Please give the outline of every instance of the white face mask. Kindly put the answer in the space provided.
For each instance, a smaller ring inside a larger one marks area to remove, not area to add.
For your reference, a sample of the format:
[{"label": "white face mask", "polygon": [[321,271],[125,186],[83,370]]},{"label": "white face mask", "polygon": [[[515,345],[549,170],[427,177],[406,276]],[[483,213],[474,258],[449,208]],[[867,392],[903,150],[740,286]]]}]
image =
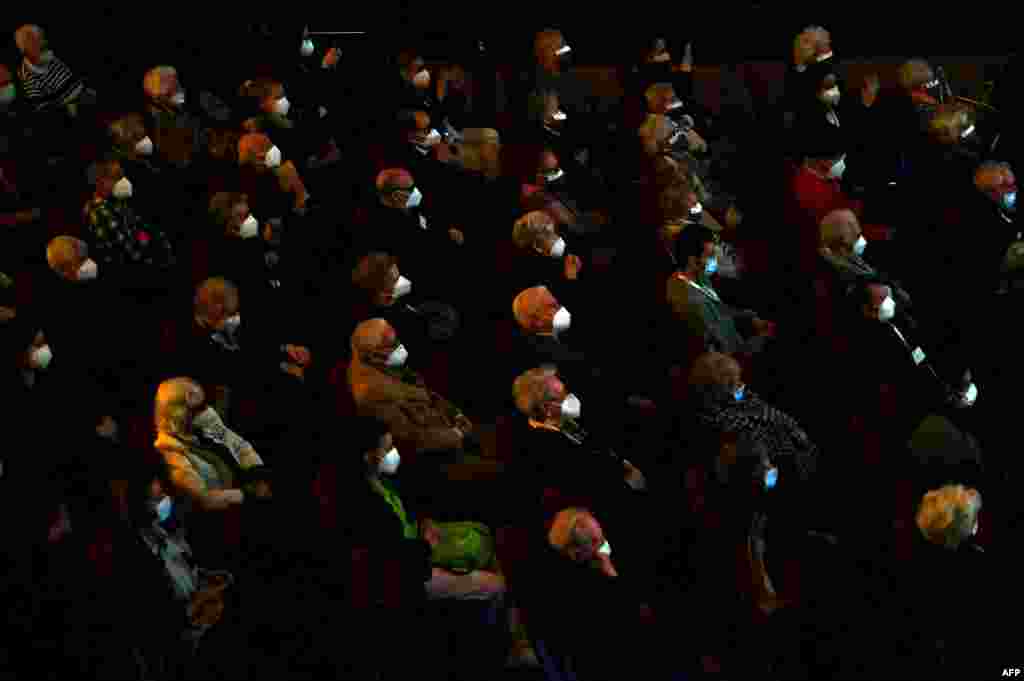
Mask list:
[{"label": "white face mask", "polygon": [[561,405],[561,414],[564,419],[579,419],[581,415],[581,401],[574,394],[569,394],[563,401]]},{"label": "white face mask", "polygon": [[403,367],[408,357],[408,353],[402,344],[400,345],[391,352],[386,361],[386,366],[392,368]]},{"label": "white face mask", "polygon": [[33,369],[45,370],[52,360],[53,355],[49,345],[44,345],[33,349],[30,356],[30,363]]},{"label": "white face mask", "polygon": [[972,531],[971,532],[971,536],[976,536],[978,532],[979,525],[977,521],[973,527]]},{"label": "white face mask", "polygon": [[845,171],[845,158],[844,158],[834,163],[829,172],[829,177],[835,179],[841,179]]},{"label": "white face mask", "polygon": [[401,458],[396,448],[392,447],[383,458],[378,465],[378,473],[386,475],[394,475],[400,464]]},{"label": "white face mask", "polygon": [[894,300],[891,296],[887,296],[880,306],[878,312],[878,319],[882,322],[886,322],[894,318],[896,305]]},{"label": "white face mask", "polygon": [[185,102],[185,95],[184,91],[178,91],[169,99],[175,106],[183,106]]},{"label": "white face mask", "polygon": [[156,506],[156,510],[159,522],[166,522],[171,516],[173,505],[171,498],[165,495]]},{"label": "white face mask", "polygon": [[569,329],[571,325],[571,313],[564,307],[560,307],[553,317],[552,325],[552,329],[555,334],[563,333]]},{"label": "white face mask", "polygon": [[235,314],[224,321],[223,331],[230,335],[231,335],[237,332],[240,326],[241,322],[240,314]]},{"label": "white face mask", "polygon": [[571,48],[569,45],[565,45],[554,53],[558,56],[563,56],[571,52]]},{"label": "white face mask", "polygon": [[396,300],[410,293],[412,289],[412,282],[403,276],[400,276],[393,289],[393,298]]},{"label": "white face mask", "polygon": [[611,548],[610,543],[606,540],[601,546],[596,553],[603,555],[611,555]]},{"label": "white face mask", "polygon": [[276,146],[272,146],[265,154],[265,165],[269,168],[275,168],[280,166],[282,158],[281,151]]},{"label": "white face mask", "polygon": [[703,208],[701,203],[697,202],[693,207],[689,209],[689,212],[692,217],[697,217],[701,216],[703,212]]},{"label": "white face mask", "polygon": [[551,248],[550,253],[550,257],[560,258],[564,255],[566,248],[566,244],[565,240],[559,237],[554,243]]},{"label": "white face mask", "polygon": [[963,397],[963,403],[968,406],[973,405],[977,398],[978,394],[978,390],[975,384],[971,383]]},{"label": "white face mask", "polygon": [[274,112],[282,116],[287,116],[290,109],[290,102],[286,97],[282,97],[276,100],[273,108]]},{"label": "white face mask", "polygon": [[867,244],[867,240],[861,235],[854,244],[853,249],[854,254],[858,256],[862,256],[866,248]]},{"label": "white face mask", "polygon": [[78,279],[81,281],[88,281],[96,278],[98,274],[98,266],[96,262],[91,259],[87,259],[80,267],[78,271]]},{"label": "white face mask", "polygon": [[300,54],[304,57],[308,57],[312,55],[315,49],[314,44],[312,40],[307,38],[302,41],[300,49]]},{"label": "white face mask", "polygon": [[841,93],[837,85],[821,93],[821,99],[825,102],[833,106],[838,105],[841,99]]},{"label": "white face mask", "polygon": [[112,193],[115,198],[122,199],[126,199],[132,197],[132,185],[127,177],[123,177],[112,187]]},{"label": "white face mask", "polygon": [[544,176],[546,183],[554,182],[558,180],[564,176],[564,171],[560,168],[555,172]]},{"label": "white face mask", "polygon": [[153,141],[147,136],[137,142],[135,148],[136,152],[142,155],[151,155],[153,152]]},{"label": "white face mask", "polygon": [[251,213],[240,226],[239,231],[239,236],[243,239],[248,239],[257,236],[259,232],[259,222]]},{"label": "white face mask", "polygon": [[407,200],[406,207],[410,209],[418,207],[423,197],[419,189],[414,187],[412,192]]},{"label": "white face mask", "polygon": [[826,60],[832,57],[833,55],[832,51],[830,51],[826,53],[821,55],[818,55],[816,59],[819,62]]},{"label": "white face mask", "polygon": [[553,121],[565,121],[567,118],[567,114],[558,109],[552,116]]}]

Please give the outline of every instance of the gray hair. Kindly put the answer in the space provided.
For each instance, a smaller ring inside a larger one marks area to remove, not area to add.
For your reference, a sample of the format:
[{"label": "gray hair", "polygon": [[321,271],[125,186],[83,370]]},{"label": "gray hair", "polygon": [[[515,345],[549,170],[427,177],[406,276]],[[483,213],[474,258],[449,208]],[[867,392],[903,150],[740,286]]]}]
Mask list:
[{"label": "gray hair", "polygon": [[530,418],[541,417],[541,405],[557,398],[548,388],[547,379],[558,374],[553,367],[539,367],[526,371],[516,378],[512,388],[513,398],[517,408],[521,413]]}]

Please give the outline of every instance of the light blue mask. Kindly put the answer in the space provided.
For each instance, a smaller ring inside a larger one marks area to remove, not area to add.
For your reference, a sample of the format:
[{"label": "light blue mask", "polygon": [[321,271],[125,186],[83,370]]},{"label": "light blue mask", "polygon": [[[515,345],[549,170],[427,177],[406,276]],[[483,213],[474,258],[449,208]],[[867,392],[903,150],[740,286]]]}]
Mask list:
[{"label": "light blue mask", "polygon": [[705,271],[707,275],[714,274],[717,270],[718,265],[716,257],[711,257],[707,262]]},{"label": "light blue mask", "polygon": [[764,484],[766,489],[770,489],[774,488],[777,482],[778,478],[778,470],[775,466],[765,471],[764,478]]},{"label": "light blue mask", "polygon": [[1009,192],[1003,195],[1002,200],[1003,207],[1008,210],[1014,210],[1016,205],[1017,191],[1012,191],[1014,192]]},{"label": "light blue mask", "polygon": [[161,523],[166,522],[171,516],[173,508],[173,502],[169,496],[164,496],[156,506],[158,518]]},{"label": "light blue mask", "polygon": [[745,384],[735,389],[733,396],[736,402],[742,402],[745,396]]}]

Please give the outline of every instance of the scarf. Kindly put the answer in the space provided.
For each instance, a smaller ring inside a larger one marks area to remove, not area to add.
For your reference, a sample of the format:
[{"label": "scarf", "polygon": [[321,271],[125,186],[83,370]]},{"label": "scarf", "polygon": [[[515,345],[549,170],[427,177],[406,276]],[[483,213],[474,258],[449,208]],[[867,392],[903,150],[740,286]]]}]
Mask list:
[{"label": "scarf", "polygon": [[818,450],[796,421],[787,414],[761,400],[758,396],[748,389],[742,402],[736,402],[731,393],[723,393],[714,386],[708,386],[699,391],[697,419],[701,425],[710,427],[721,433],[734,433],[750,436],[763,444],[780,460],[789,462],[801,480],[807,480],[816,470]]}]

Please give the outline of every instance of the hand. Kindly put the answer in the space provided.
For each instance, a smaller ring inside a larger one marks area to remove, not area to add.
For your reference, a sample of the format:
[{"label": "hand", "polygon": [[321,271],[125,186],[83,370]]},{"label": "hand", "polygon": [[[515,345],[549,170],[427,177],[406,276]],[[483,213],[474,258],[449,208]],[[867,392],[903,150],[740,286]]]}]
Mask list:
[{"label": "hand", "polygon": [[707,151],[707,143],[695,130],[689,129],[685,134],[688,143],[688,147],[691,152],[703,153]]},{"label": "hand", "polygon": [[627,461],[623,462],[625,470],[624,480],[633,490],[638,491],[646,490],[647,485],[645,477],[640,470]]},{"label": "hand", "polygon": [[775,337],[776,330],[776,326],[774,322],[767,321],[755,318],[752,323],[756,335],[771,338]]},{"label": "hand", "polygon": [[473,432],[473,424],[465,415],[460,414],[455,417],[455,423],[458,430],[460,430],[464,434]]},{"label": "hand", "polygon": [[879,92],[880,86],[880,82],[877,74],[870,74],[865,79],[861,89],[861,96],[863,104],[867,107],[871,107],[874,103]]},{"label": "hand", "polygon": [[8,307],[0,307],[0,322],[7,322],[14,319],[16,316],[16,309]]},{"label": "hand", "polygon": [[286,353],[293,362],[301,367],[305,368],[311,363],[312,359],[310,351],[306,348],[302,346],[290,345],[291,344],[285,346]]},{"label": "hand", "polygon": [[108,439],[117,440],[118,428],[116,421],[111,416],[104,416],[96,427],[95,431],[98,436]]},{"label": "hand", "polygon": [[425,541],[433,548],[437,546],[441,540],[441,533],[438,527],[429,519],[423,519],[420,523],[420,536]]},{"label": "hand", "polygon": [[325,54],[322,61],[322,67],[327,68],[334,67],[339,61],[341,55],[341,51],[334,47],[331,47]]},{"label": "hand", "polygon": [[452,228],[448,232],[450,238],[455,244],[460,246],[464,244],[464,236],[463,232],[458,229]]},{"label": "hand", "polygon": [[567,279],[575,281],[578,277],[578,275],[583,266],[583,262],[582,259],[575,255],[569,254],[564,259],[564,274]]}]

